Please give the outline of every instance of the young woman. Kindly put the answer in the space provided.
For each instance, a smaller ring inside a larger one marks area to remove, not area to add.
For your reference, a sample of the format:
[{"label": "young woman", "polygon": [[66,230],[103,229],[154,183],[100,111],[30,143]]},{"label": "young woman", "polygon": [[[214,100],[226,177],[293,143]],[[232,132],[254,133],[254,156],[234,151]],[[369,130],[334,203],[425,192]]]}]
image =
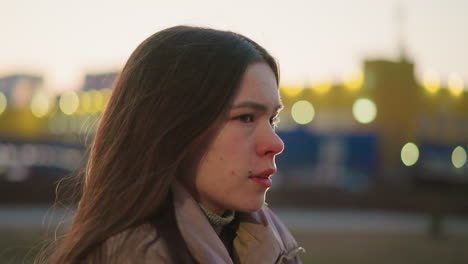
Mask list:
[{"label": "young woman", "polygon": [[132,54],[119,77],[95,137],[83,183],[82,194],[71,229],[50,257],[49,263],[295,263],[299,263],[298,253],[302,251],[286,228],[264,204],[266,192],[272,183],[271,178],[276,171],[275,156],[282,152],[284,144],[274,131],[278,113],[282,107],[278,91],[278,69],[274,60],[266,50],[248,38],[235,33],[195,27],[177,26],[159,32],[146,39]]}]

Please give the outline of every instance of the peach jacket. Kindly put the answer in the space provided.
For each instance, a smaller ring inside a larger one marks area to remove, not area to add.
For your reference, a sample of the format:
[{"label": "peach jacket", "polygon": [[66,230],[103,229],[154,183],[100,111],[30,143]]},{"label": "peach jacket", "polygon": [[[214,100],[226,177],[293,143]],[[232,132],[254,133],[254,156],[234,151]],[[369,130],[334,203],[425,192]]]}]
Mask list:
[{"label": "peach jacket", "polygon": [[[233,242],[234,248],[234,260],[230,257],[229,253],[195,200],[180,184],[175,184],[172,189],[174,196],[174,208],[177,225],[184,240],[194,259],[199,263],[240,263],[244,264],[301,263],[298,254],[304,252],[304,248],[298,246],[295,240],[287,229],[268,207],[264,206],[259,211],[252,213],[243,213],[239,215],[240,222],[236,237]],[[131,231],[131,241],[138,241],[131,255],[139,255],[138,262],[133,259],[127,259],[118,263],[140,263],[144,264],[161,263],[172,263],[165,243],[161,237],[157,238],[157,231],[151,224],[144,224]]]}]

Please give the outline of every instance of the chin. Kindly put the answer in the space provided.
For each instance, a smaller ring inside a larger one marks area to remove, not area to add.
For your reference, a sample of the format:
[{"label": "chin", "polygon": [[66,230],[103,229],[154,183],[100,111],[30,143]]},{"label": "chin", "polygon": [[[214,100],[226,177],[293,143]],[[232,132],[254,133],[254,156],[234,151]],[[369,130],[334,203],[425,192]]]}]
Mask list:
[{"label": "chin", "polygon": [[245,212],[250,213],[258,211],[261,209],[265,202],[265,200],[264,198],[253,201],[250,201],[245,203],[236,210],[237,211]]}]

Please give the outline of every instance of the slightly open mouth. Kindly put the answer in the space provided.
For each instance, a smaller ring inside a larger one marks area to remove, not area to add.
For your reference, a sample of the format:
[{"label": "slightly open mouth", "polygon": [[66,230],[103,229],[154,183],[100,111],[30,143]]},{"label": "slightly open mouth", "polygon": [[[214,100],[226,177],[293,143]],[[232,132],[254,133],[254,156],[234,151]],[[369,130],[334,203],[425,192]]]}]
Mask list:
[{"label": "slightly open mouth", "polygon": [[271,178],[270,180],[269,176],[251,176],[253,177],[248,177],[258,184],[263,187],[267,188],[271,187],[272,183]]}]

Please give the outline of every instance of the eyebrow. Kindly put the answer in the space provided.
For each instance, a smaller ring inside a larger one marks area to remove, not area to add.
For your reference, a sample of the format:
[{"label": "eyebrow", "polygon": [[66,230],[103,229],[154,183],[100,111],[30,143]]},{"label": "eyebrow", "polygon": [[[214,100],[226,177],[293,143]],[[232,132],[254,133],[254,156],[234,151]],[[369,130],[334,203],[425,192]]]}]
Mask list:
[{"label": "eyebrow", "polygon": [[[232,110],[240,108],[250,108],[258,111],[267,112],[269,108],[264,104],[252,101],[246,101],[238,104],[233,105],[231,108]],[[279,104],[273,109],[277,112],[281,110],[284,106],[281,104]]]}]

